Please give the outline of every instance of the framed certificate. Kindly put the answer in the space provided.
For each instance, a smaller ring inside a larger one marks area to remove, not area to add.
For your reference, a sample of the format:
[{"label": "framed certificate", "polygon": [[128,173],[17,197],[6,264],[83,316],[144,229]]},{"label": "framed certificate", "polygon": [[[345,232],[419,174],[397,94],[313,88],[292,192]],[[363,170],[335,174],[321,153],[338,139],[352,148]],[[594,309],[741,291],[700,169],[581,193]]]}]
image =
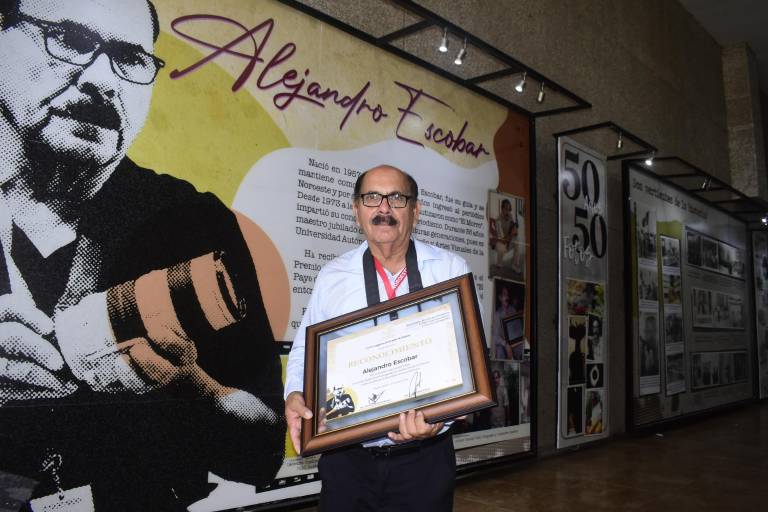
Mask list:
[{"label": "framed certificate", "polygon": [[398,430],[398,413],[413,409],[421,410],[428,422],[438,422],[496,405],[488,372],[489,364],[473,279],[470,273],[391,300],[307,327],[305,358],[305,401],[314,418],[302,420],[301,447],[304,456],[383,436],[388,432]]}]

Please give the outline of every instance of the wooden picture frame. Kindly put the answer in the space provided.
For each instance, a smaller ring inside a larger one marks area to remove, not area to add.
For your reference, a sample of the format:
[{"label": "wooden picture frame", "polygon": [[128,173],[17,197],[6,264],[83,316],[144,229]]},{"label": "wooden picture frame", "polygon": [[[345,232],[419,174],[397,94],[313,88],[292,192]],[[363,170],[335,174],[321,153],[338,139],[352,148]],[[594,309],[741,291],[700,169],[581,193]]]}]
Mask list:
[{"label": "wooden picture frame", "polygon": [[472,274],[469,273],[394,299],[309,326],[306,333],[304,392],[307,407],[314,413],[312,419],[302,419],[301,454],[305,456],[380,437],[398,429],[400,412],[417,409],[423,412],[427,421],[435,423],[497,405],[489,373],[488,353]]}]

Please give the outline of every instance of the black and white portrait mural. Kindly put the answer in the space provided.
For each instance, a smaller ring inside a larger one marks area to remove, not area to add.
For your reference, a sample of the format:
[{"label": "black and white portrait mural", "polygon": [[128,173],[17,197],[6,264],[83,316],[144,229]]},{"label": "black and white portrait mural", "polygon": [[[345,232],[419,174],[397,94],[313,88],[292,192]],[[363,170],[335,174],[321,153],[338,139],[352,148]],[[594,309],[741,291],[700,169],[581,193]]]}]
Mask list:
[{"label": "black and white portrait mural", "polygon": [[282,462],[285,436],[279,360],[252,259],[234,214],[213,194],[199,192],[188,182],[139,166],[126,156],[149,113],[155,79],[166,63],[154,53],[160,27],[155,6],[146,0],[5,0],[0,2],[0,401],[0,486],[9,510],[181,510],[210,493],[209,475],[256,485],[271,481]]}]

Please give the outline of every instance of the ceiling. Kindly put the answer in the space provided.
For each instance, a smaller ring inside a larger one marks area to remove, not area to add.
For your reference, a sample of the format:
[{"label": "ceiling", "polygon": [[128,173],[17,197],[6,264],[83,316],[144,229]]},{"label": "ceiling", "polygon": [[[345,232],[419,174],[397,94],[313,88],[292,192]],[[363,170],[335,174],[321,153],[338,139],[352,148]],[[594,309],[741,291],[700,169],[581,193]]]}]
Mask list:
[{"label": "ceiling", "polygon": [[[413,0],[278,0],[291,7],[296,8],[352,34],[357,37],[428,69],[473,91],[533,117],[554,115],[592,107],[590,103],[548,77],[459,26],[447,20]],[[459,48],[472,57],[456,64],[454,59]],[[444,37],[449,50],[442,52],[436,51],[436,46]],[[356,9],[349,9],[348,4],[354,1]]]},{"label": "ceiling", "polygon": [[768,94],[768,1],[764,0],[678,0],[715,39],[720,45],[725,47],[743,43],[747,43],[754,53],[758,64],[760,87],[763,94]]}]

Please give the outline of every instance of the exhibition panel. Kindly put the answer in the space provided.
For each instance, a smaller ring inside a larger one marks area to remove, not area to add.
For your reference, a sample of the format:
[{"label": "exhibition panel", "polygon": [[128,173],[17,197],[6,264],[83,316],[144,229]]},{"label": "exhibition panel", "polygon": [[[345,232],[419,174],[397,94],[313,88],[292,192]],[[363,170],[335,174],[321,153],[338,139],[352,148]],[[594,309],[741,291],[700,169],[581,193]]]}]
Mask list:
[{"label": "exhibition panel", "polygon": [[755,299],[756,348],[757,366],[758,398],[763,399],[768,397],[768,233],[761,231],[752,231],[753,268]]},{"label": "exhibition panel", "polygon": [[628,377],[630,427],[639,427],[753,398],[753,363],[752,306],[750,292],[749,240],[746,223],[650,172],[642,163],[624,162],[624,184],[626,192],[625,227],[628,260],[627,299],[628,339],[630,343]]},{"label": "exhibition panel", "polygon": [[609,305],[606,299],[608,280],[608,253],[606,157],[567,137],[558,137],[559,205],[559,279],[560,287],[559,310],[559,354],[558,449],[609,436],[609,407],[608,384],[610,327],[609,322]]}]

